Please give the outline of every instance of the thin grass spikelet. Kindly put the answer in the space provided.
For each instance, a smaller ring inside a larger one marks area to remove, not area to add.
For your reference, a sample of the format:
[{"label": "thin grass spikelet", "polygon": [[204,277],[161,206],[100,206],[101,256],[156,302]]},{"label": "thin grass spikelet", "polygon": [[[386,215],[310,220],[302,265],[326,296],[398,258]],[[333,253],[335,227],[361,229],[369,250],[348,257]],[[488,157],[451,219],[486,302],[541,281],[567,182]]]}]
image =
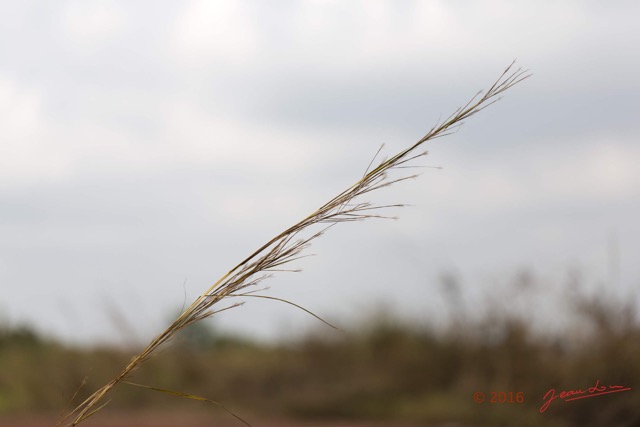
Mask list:
[{"label": "thin grass spikelet", "polygon": [[[488,90],[478,93],[444,120],[436,124],[418,141],[387,159],[382,160],[374,166],[382,147],[378,151],[359,180],[300,221],[280,233],[253,252],[209,287],[178,316],[169,327],[153,339],[142,352],[134,357],[117,376],[92,394],[64,417],[57,425],[68,427],[76,426],[99,411],[108,403],[107,396],[117,386],[123,383],[222,405],[204,398],[137,384],[128,381],[134,371],[138,369],[160,348],[177,335],[183,328],[223,311],[237,307],[244,303],[237,298],[264,298],[288,303],[326,322],[308,310],[292,302],[258,293],[265,289],[256,289],[263,281],[282,271],[300,271],[290,267],[290,264],[308,255],[306,251],[312,242],[337,224],[376,218],[389,218],[384,212],[399,205],[375,205],[359,199],[372,192],[418,176],[414,174],[390,179],[389,171],[407,169],[411,162],[428,154],[422,148],[426,142],[448,135],[457,130],[464,121],[500,99],[501,94],[530,76],[525,70],[515,68],[512,62]],[[232,298],[230,305],[223,306],[228,298]]]}]

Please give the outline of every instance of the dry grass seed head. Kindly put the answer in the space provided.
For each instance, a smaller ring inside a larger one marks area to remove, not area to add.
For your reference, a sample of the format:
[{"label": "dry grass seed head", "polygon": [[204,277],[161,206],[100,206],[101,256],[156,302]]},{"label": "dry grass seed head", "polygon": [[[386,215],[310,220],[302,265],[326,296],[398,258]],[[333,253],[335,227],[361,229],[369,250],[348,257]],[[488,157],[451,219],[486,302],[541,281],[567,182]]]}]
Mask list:
[{"label": "dry grass seed head", "polygon": [[[479,92],[464,105],[453,112],[448,118],[432,127],[427,134],[412,145],[371,168],[382,148],[378,151],[360,180],[330,200],[308,216],[271,239],[224,275],[201,295],[164,331],[150,342],[147,347],[128,364],[115,378],[91,395],[57,424],[74,427],[103,408],[108,402],[102,402],[115,386],[124,381],[163,345],[185,327],[225,310],[239,306],[241,302],[216,310],[211,308],[229,297],[254,297],[271,299],[288,303],[302,309],[316,317],[313,313],[289,301],[267,296],[250,293],[247,289],[255,286],[270,276],[271,272],[280,271],[285,266],[301,258],[312,241],[319,237],[336,224],[386,216],[377,214],[378,210],[401,205],[373,206],[367,202],[354,202],[360,197],[369,193],[418,176],[410,175],[395,179],[389,179],[389,171],[403,168],[416,158],[426,155],[427,151],[417,152],[420,147],[428,141],[448,135],[457,130],[465,120],[481,111],[500,99],[501,94],[531,75],[521,69],[513,70],[515,60],[500,76],[486,92]],[[299,237],[311,228],[320,225],[325,227],[307,237]],[[163,390],[172,394],[187,396],[187,394]],[[151,389],[162,390],[146,386]],[[197,398],[205,401],[209,399]]]}]

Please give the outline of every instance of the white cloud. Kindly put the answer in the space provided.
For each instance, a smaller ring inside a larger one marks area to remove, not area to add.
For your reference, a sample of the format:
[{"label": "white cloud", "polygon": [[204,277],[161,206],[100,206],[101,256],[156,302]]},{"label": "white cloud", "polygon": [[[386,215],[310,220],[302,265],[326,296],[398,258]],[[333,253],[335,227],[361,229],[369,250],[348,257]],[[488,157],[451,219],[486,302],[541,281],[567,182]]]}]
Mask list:
[{"label": "white cloud", "polygon": [[127,16],[123,8],[115,2],[110,0],[100,0],[89,2],[75,0],[68,3],[62,13],[62,22],[66,33],[73,43],[77,45],[85,45],[90,46],[94,44],[108,40],[118,34],[125,26],[127,22]]},{"label": "white cloud", "polygon": [[164,140],[173,161],[179,159],[195,165],[220,166],[250,168],[254,173],[275,172],[281,169],[291,171],[293,166],[297,169],[309,162],[317,155],[321,142],[308,134],[280,128],[248,123],[229,116],[208,114],[186,100],[176,100],[166,105],[164,116]]},{"label": "white cloud", "polygon": [[47,140],[46,127],[46,121],[42,114],[40,94],[33,89],[21,86],[16,82],[0,75],[0,138],[2,142],[0,146],[0,188],[5,188],[37,182],[43,179],[64,176],[66,169],[65,157],[59,155]]},{"label": "white cloud", "polygon": [[585,144],[583,148],[579,148],[570,156],[555,160],[549,159],[546,164],[540,163],[538,169],[544,171],[541,175],[541,190],[545,195],[540,195],[541,199],[545,197],[580,199],[605,201],[614,198],[628,198],[640,196],[640,171],[637,166],[637,159],[640,159],[640,149],[632,143],[623,144],[610,138],[603,138],[592,144]]},{"label": "white cloud", "polygon": [[3,132],[3,137],[9,140],[23,140],[32,137],[36,131],[38,121],[40,112],[40,100],[38,95],[35,91],[20,87],[17,83],[6,77],[0,76],[0,121]]},{"label": "white cloud", "polygon": [[244,1],[236,0],[219,0],[215,1],[201,0],[192,0],[178,18],[170,36],[170,43],[174,51],[181,59],[199,62],[219,61],[223,63],[240,64],[245,63],[258,49],[258,36],[257,29],[250,16],[248,8]]},{"label": "white cloud", "polygon": [[293,29],[291,39],[311,49],[299,53],[310,61],[317,61],[326,67],[365,63],[377,66],[389,66],[407,67],[413,64],[436,63],[457,63],[481,65],[488,60],[509,61],[526,51],[528,55],[548,56],[581,42],[584,30],[599,17],[587,14],[579,3],[514,2],[505,0],[495,0],[487,2],[465,2],[464,7],[447,1],[394,2],[381,0],[363,0],[346,2],[318,1],[301,3],[296,13],[287,15],[282,24]]},{"label": "white cloud", "polygon": [[459,159],[454,167],[429,175],[429,192],[425,195],[422,203],[426,206],[444,204],[470,210],[477,214],[502,216],[509,215],[521,208],[556,209],[565,204],[580,204],[594,207],[612,200],[631,200],[640,196],[640,173],[635,160],[640,158],[640,149],[630,141],[605,138],[590,141],[557,141],[556,150],[551,156],[548,151],[552,144],[540,144],[540,148],[530,150],[523,159],[512,158],[508,164],[480,164],[472,158]]}]

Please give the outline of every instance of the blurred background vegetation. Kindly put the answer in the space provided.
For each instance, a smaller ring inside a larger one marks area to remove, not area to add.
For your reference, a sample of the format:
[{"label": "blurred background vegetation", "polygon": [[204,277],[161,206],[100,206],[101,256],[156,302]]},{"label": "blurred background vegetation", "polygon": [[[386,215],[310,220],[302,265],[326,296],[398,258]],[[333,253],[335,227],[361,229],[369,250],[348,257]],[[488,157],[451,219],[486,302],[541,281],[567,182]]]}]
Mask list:
[{"label": "blurred background vegetation", "polygon": [[[228,336],[207,324],[198,324],[184,331],[180,339],[146,364],[131,380],[137,383],[194,394],[222,402],[235,412],[303,420],[333,419],[408,422],[420,425],[517,426],[631,426],[640,424],[640,396],[635,388],[640,382],[640,327],[634,295],[615,299],[605,285],[590,293],[582,284],[566,286],[557,311],[551,313],[562,326],[540,330],[532,320],[541,307],[530,303],[530,293],[543,288],[528,274],[522,274],[509,283],[510,292],[496,294],[482,315],[477,315],[477,307],[462,302],[461,281],[453,275],[442,275],[442,289],[451,314],[445,323],[408,321],[382,309],[346,330],[336,332],[324,326],[300,336],[275,343],[260,343]],[[109,380],[131,357],[138,348],[70,346],[42,336],[29,327],[4,325],[0,331],[0,418],[25,414],[59,412],[77,390],[77,401]],[[127,385],[120,387],[110,405],[110,411],[168,408],[187,410],[200,408],[203,404]],[[626,385],[633,391],[568,402],[555,401],[545,413],[539,413],[543,395],[551,388],[560,390],[586,389],[598,381],[604,385]],[[489,400],[492,392],[523,392],[524,403],[474,403],[473,392],[483,392]]]}]

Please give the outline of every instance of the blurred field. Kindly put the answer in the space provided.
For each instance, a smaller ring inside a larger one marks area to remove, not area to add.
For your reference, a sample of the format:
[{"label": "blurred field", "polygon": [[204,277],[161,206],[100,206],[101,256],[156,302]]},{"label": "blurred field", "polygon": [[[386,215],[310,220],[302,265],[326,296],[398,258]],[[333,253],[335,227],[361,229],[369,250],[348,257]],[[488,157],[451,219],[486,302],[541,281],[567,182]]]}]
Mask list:
[{"label": "blurred field", "polygon": [[[177,426],[200,427],[234,427],[242,424],[222,417],[195,411],[174,411],[160,414],[157,410],[152,412],[122,412],[114,414],[106,414],[96,419],[87,421],[84,425],[88,427],[173,427]],[[264,419],[260,417],[253,417],[249,420],[253,426],[272,427],[413,427],[417,427],[419,424],[346,421],[310,421],[280,418]],[[52,420],[56,417],[43,415],[37,416],[22,415],[10,417],[0,418],[0,427],[39,427],[52,426]]]},{"label": "blurred field", "polygon": [[[567,305],[576,321],[559,335],[533,333],[526,312],[509,315],[493,311],[483,319],[460,315],[448,328],[436,330],[426,325],[407,324],[381,314],[361,327],[342,333],[315,332],[289,343],[262,345],[217,334],[204,327],[195,327],[183,335],[179,342],[148,362],[131,380],[139,383],[194,394],[224,403],[229,409],[257,426],[371,427],[380,425],[391,426],[635,426],[640,424],[640,328],[633,302],[574,293]],[[0,336],[0,425],[13,427],[54,425],[56,416],[87,375],[87,384],[81,388],[77,400],[110,379],[131,357],[135,350],[107,348],[72,348],[41,337],[27,328],[5,328]],[[83,425],[89,427],[243,425],[218,407],[123,384],[114,394],[108,410]],[[545,394],[551,387],[560,390],[587,389],[598,381],[603,385],[625,385],[633,390],[567,402],[555,400],[544,414],[538,413]],[[524,402],[489,402],[492,392],[522,392]],[[474,392],[484,392],[488,401],[476,403],[473,399]]]}]

